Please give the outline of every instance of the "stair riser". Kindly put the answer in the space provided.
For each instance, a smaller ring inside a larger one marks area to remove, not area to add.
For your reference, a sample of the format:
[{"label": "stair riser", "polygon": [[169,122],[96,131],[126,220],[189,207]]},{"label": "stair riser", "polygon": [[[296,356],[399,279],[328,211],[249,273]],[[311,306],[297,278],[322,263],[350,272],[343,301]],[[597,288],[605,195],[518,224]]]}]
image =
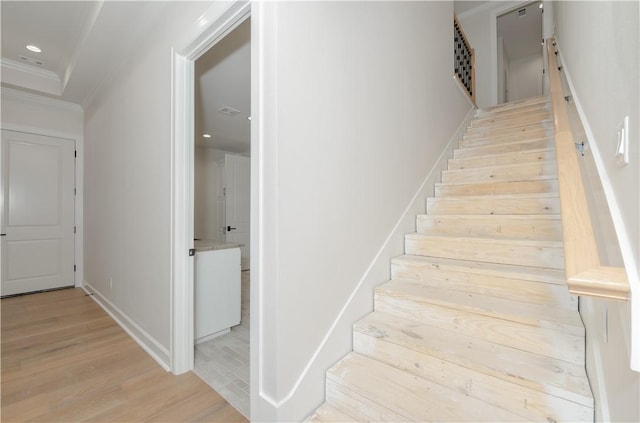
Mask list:
[{"label": "stair riser", "polygon": [[552,247],[532,246],[516,244],[491,244],[487,242],[476,241],[472,239],[465,239],[463,243],[456,239],[449,240],[439,237],[411,237],[407,236],[405,240],[405,254],[476,261],[515,265],[564,269],[564,256],[563,249],[559,247]]},{"label": "stair riser", "polygon": [[566,285],[561,285],[535,281],[531,281],[460,271],[445,270],[429,266],[406,265],[402,262],[394,261],[392,265],[392,278],[407,279],[420,281],[426,285],[499,298],[526,303],[551,306],[571,310],[577,310],[578,304],[577,297],[569,295]]},{"label": "stair riser", "polygon": [[458,236],[465,237],[492,237],[510,239],[521,239],[551,241],[561,241],[563,236],[560,219],[520,219],[505,217],[476,217],[470,218],[422,215],[417,218],[417,232],[426,235]]},{"label": "stair riser", "polygon": [[340,410],[327,403],[318,408],[315,412],[305,420],[305,422],[312,423],[325,423],[344,422],[353,421],[354,418],[344,413]]},{"label": "stair riser", "polygon": [[496,154],[511,153],[533,150],[553,148],[553,141],[548,137],[545,136],[538,139],[533,140],[517,141],[501,144],[455,149],[453,155],[454,159],[463,158],[471,158],[484,157]]},{"label": "stair riser", "polygon": [[520,199],[518,198],[509,198],[493,199],[489,197],[485,199],[479,198],[470,198],[468,201],[463,198],[452,198],[443,197],[439,198],[427,198],[427,210],[428,214],[447,215],[481,214],[498,215],[515,215],[554,214],[560,213],[559,201],[559,197],[535,198]]},{"label": "stair riser", "polygon": [[[535,382],[504,375],[491,376],[491,369],[483,368],[477,362],[465,361],[458,364],[449,361],[453,356],[437,351],[429,351],[425,353],[355,331],[354,336],[354,350],[361,354],[394,366],[416,376],[441,384],[457,391],[512,412],[532,421],[584,421],[593,415],[593,409],[540,391],[546,388]],[[572,395],[566,392],[553,392],[557,395]]]},{"label": "stair riser", "polygon": [[[361,421],[477,421],[489,418],[493,421],[520,421],[517,415],[477,400],[425,379],[416,377],[386,364],[352,352],[338,365],[331,368],[327,373],[327,380],[345,388],[339,393],[349,396],[354,394],[365,401],[385,404],[379,412],[373,404],[374,412],[362,411],[358,415],[368,414],[365,420],[360,417]],[[359,416],[339,406],[350,415]]]},{"label": "stair riser", "polygon": [[502,278],[545,283],[559,285],[566,288],[565,274],[564,270],[504,265],[493,263],[488,263],[454,260],[450,259],[421,257],[419,256],[402,255],[392,259],[392,264],[398,264],[404,266],[408,269],[417,269],[428,268],[483,275],[490,277]]},{"label": "stair riser", "polygon": [[552,128],[550,120],[543,120],[543,121],[521,125],[507,126],[503,127],[495,126],[476,128],[472,127],[467,130],[465,134],[465,139],[482,138],[486,138],[511,135],[534,132],[538,131],[549,130]]},{"label": "stair riser", "polygon": [[541,139],[551,139],[552,135],[551,130],[543,129],[538,129],[529,131],[521,132],[512,134],[498,135],[493,136],[471,137],[464,136],[459,144],[459,148],[469,148],[494,145],[498,145],[522,141]]},{"label": "stair riser", "polygon": [[480,338],[490,342],[577,364],[583,364],[585,359],[584,344],[584,336],[571,335],[558,330],[537,327],[462,311],[421,302],[409,301],[405,299],[376,294],[375,301],[375,310],[434,326],[442,329],[456,331],[467,336]]},{"label": "stair riser", "polygon": [[471,122],[469,128],[474,129],[494,127],[496,128],[521,126],[536,123],[543,121],[551,120],[551,112],[546,110],[542,110],[531,113],[525,113],[518,115],[514,115],[510,117],[500,118],[474,118]]},{"label": "stair riser", "polygon": [[536,99],[531,99],[521,102],[514,102],[507,104],[477,110],[476,115],[477,117],[492,116],[494,115],[502,117],[511,113],[523,113],[541,109],[550,109],[551,105],[549,100],[541,97]]},{"label": "stair riser", "polygon": [[495,113],[476,113],[471,123],[487,124],[493,121],[499,123],[503,121],[522,119],[532,116],[542,114],[546,116],[551,115],[551,105],[533,105],[520,109],[516,109]]},{"label": "stair riser", "polygon": [[555,162],[545,162],[541,163],[499,166],[443,171],[441,179],[443,183],[475,183],[495,181],[519,181],[531,179],[540,179],[544,177],[552,178],[556,178],[557,171]]},{"label": "stair riser", "polygon": [[555,152],[551,149],[543,150],[511,153],[492,156],[470,158],[448,159],[448,170],[463,169],[474,169],[495,166],[518,165],[525,165],[548,162],[555,164]]},{"label": "stair riser", "polygon": [[458,196],[498,195],[516,194],[553,193],[558,193],[558,184],[556,179],[551,180],[529,181],[503,182],[472,184],[452,184],[448,185],[442,184],[436,184],[435,189],[435,197]]},{"label": "stair riser", "polygon": [[406,418],[359,394],[349,389],[341,384],[330,379],[326,380],[326,401],[330,404],[360,421],[405,421]]}]

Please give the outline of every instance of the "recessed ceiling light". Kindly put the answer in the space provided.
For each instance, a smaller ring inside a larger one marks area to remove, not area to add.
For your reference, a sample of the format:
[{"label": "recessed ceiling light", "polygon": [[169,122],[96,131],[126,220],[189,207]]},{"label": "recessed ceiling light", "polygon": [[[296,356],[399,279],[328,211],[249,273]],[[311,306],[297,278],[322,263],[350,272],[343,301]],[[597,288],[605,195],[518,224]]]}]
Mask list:
[{"label": "recessed ceiling light", "polygon": [[203,134],[203,137],[206,138],[211,138],[211,135],[209,134]]},{"label": "recessed ceiling light", "polygon": [[31,51],[33,52],[40,53],[43,51],[38,47],[34,45],[27,45],[26,48]]}]

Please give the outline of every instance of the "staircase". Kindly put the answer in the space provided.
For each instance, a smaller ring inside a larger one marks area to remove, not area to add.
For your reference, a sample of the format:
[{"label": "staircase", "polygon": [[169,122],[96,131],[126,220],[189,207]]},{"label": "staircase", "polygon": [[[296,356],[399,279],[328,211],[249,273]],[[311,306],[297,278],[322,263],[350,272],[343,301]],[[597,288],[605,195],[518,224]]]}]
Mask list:
[{"label": "staircase", "polygon": [[564,281],[564,264],[555,157],[552,143],[550,103],[544,96],[478,111],[436,188],[434,197],[427,200],[427,214],[417,216],[417,233],[406,234],[405,255],[392,260],[392,279],[375,289],[375,310],[353,326],[353,351],[326,372],[326,402],[308,418],[311,422],[386,421],[594,421],[594,402],[585,370],[585,332],[578,310],[577,298],[570,296]]}]

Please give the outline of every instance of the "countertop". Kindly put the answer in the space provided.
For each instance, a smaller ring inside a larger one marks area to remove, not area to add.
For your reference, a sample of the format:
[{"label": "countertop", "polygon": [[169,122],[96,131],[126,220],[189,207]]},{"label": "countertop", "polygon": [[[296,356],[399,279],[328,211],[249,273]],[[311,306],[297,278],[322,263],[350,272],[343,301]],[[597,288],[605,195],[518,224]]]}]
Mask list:
[{"label": "countertop", "polygon": [[243,246],[243,244],[239,243],[235,243],[219,242],[214,240],[200,239],[194,241],[194,248],[196,252],[206,251],[227,249],[236,248]]}]

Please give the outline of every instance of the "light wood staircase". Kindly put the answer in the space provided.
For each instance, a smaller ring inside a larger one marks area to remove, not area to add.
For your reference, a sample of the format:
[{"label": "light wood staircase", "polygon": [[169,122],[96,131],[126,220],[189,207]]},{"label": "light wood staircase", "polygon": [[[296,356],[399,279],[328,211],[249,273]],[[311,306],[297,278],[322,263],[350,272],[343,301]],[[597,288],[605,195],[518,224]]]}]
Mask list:
[{"label": "light wood staircase", "polygon": [[392,260],[392,279],[375,289],[375,310],[353,326],[353,351],[328,370],[326,378],[326,402],[307,419],[312,422],[385,421],[594,421],[594,402],[585,370],[585,332],[578,310],[577,297],[570,296],[564,281],[563,249],[555,157],[553,148],[550,103],[544,96],[478,111],[436,188],[434,197],[427,200],[427,214],[417,216],[417,233],[406,234],[405,255]]}]

